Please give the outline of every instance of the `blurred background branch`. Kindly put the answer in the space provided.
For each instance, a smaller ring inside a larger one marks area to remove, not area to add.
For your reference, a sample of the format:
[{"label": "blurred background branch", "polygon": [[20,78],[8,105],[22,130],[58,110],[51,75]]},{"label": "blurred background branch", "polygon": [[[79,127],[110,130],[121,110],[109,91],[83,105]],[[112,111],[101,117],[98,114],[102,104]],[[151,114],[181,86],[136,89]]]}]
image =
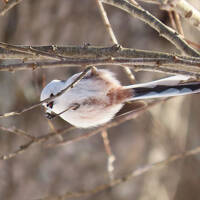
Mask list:
[{"label": "blurred background branch", "polygon": [[3,8],[2,10],[1,8],[0,15],[1,16],[5,15],[8,11],[18,4],[24,0],[4,0],[5,4],[5,6]]},{"label": "blurred background branch", "polygon": [[165,160],[151,164],[141,167],[122,177],[117,179],[113,179],[110,183],[106,184],[100,185],[92,189],[87,191],[75,192],[68,192],[63,195],[55,196],[49,196],[44,198],[36,199],[39,200],[58,200],[74,198],[81,198],[85,196],[91,196],[95,194],[100,192],[105,191],[111,188],[135,178],[139,176],[143,175],[152,171],[153,170],[158,170],[163,167],[165,167],[174,162],[178,160],[183,159],[189,156],[195,155],[199,153],[200,153],[200,147],[197,147],[197,148],[172,156]]}]

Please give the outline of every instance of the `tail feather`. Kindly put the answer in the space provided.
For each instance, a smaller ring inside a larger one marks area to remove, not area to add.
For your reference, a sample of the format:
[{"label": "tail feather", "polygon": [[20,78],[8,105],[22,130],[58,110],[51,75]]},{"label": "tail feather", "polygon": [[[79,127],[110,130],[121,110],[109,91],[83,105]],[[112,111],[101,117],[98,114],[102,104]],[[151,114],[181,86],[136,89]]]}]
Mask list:
[{"label": "tail feather", "polygon": [[[179,80],[173,80],[173,78],[171,79],[171,83],[169,78],[168,78],[163,80],[163,79],[156,81],[151,82],[148,84],[149,83],[141,84],[137,84],[130,86],[124,88],[127,89],[131,89],[133,94],[133,96],[128,100],[138,100],[156,98],[163,98],[177,96],[185,95],[189,94],[200,93],[200,82],[194,82],[178,84],[182,79],[178,81]],[[166,83],[169,82],[168,84]]]},{"label": "tail feather", "polygon": [[178,76],[173,76],[169,77],[154,81],[140,84],[137,84],[129,86],[125,86],[124,88],[126,89],[131,88],[146,87],[151,88],[149,87],[154,87],[158,85],[177,85],[182,81],[186,81],[190,79],[190,77],[188,76],[180,75],[176,75]]}]

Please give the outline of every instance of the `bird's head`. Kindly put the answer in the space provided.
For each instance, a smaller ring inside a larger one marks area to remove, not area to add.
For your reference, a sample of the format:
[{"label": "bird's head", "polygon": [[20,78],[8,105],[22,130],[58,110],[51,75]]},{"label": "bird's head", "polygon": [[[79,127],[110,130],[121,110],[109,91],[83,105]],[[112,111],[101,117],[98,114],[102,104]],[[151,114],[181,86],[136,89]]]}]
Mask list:
[{"label": "bird's head", "polygon": [[[40,101],[44,101],[44,100],[49,98],[55,96],[65,88],[65,84],[64,83],[66,82],[59,80],[53,80],[44,87],[41,93],[40,100]],[[46,114],[47,118],[51,118],[54,117],[50,115],[52,115],[52,110],[55,102],[54,101],[53,99],[52,101],[46,102],[45,101],[42,105],[46,108]]]}]

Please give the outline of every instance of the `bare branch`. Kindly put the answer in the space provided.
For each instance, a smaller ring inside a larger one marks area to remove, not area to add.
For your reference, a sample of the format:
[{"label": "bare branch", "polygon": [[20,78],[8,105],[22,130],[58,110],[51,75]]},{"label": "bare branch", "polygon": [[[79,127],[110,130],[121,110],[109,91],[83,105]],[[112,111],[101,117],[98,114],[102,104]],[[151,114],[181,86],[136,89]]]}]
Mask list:
[{"label": "bare branch", "polygon": [[[54,144],[48,144],[47,147],[54,147],[58,145],[68,144],[73,143],[79,141],[83,139],[87,139],[87,138],[95,135],[101,131],[104,131],[105,129],[113,127],[119,125],[119,124],[136,117],[140,114],[141,114],[145,111],[152,106],[157,104],[158,103],[163,101],[154,101],[156,102],[152,103],[148,106],[143,108],[143,109],[133,112],[128,113],[122,116],[117,118],[113,121],[108,123],[105,125],[100,127],[93,131],[91,131],[85,134],[71,140],[67,141],[60,141]],[[14,152],[7,155],[0,155],[0,160],[7,160],[12,158],[24,152],[31,147],[36,144],[40,144],[45,142],[49,140],[50,138],[63,134],[72,130],[76,128],[74,127],[70,127],[72,128],[64,128],[56,131],[56,134],[55,131],[52,132],[43,136],[35,138],[23,145],[17,150]]]},{"label": "bare branch", "polygon": [[24,137],[24,138],[33,140],[36,138],[34,136],[27,134],[24,130],[18,129],[15,127],[8,127],[10,128],[4,127],[0,125],[0,129],[7,132],[12,133],[16,135],[18,135]]},{"label": "bare branch", "polygon": [[178,32],[183,36],[184,36],[183,27],[182,27],[180,18],[179,14],[175,11],[172,13],[174,13],[174,17],[176,24]]},{"label": "bare branch", "polygon": [[12,153],[7,154],[9,155],[0,155],[0,160],[7,160],[12,158],[15,157],[15,156],[20,154],[24,152],[30,147],[31,147],[34,142],[34,140],[31,140],[31,141],[27,143],[24,145],[20,146],[20,148],[14,152]]},{"label": "bare branch", "polygon": [[183,66],[176,66],[176,68],[168,66],[166,67],[158,66],[160,67],[155,66],[145,65],[130,65],[130,67],[133,67],[135,71],[145,71],[156,72],[170,74],[178,75],[176,74],[186,75],[191,77],[198,78],[200,76],[198,75],[194,72],[194,68],[193,71],[191,68],[191,71],[187,70],[185,71],[183,68]]},{"label": "bare branch", "polygon": [[43,136],[33,138],[33,139],[21,146],[14,152],[10,153],[6,155],[0,155],[0,160],[7,160],[12,158],[27,151],[28,149],[34,145],[43,143],[49,140],[49,139],[58,135],[61,135],[74,129],[74,127],[67,128],[65,127],[61,129],[56,131],[56,134],[54,131]]},{"label": "bare branch", "polygon": [[[193,57],[183,56],[172,54],[160,52],[151,51],[135,49],[127,48],[121,47],[123,46],[118,46],[114,45],[110,47],[106,47],[88,46],[87,47],[81,46],[59,46],[51,45],[49,46],[14,46],[17,47],[21,47],[26,49],[29,51],[30,49],[34,49],[38,52],[46,52],[51,54],[55,54],[62,57],[75,58],[99,58],[112,57],[133,58],[147,58],[145,57],[152,58],[167,58],[174,57],[174,56],[186,59],[197,59]],[[40,53],[38,53],[36,56],[35,53],[29,53],[31,52],[22,53],[22,51],[13,51],[7,47],[8,48],[0,48],[0,59],[20,59],[24,60],[29,59],[34,59],[34,61],[40,59],[44,59],[44,56],[40,55]]]},{"label": "bare branch", "polygon": [[47,119],[48,123],[49,126],[53,133],[54,132],[56,136],[57,134],[57,137],[59,141],[63,141],[63,139],[62,135],[58,133],[56,129],[51,120]]},{"label": "bare branch", "polygon": [[112,152],[110,144],[110,141],[108,137],[108,133],[107,130],[103,130],[101,133],[102,138],[104,143],[105,150],[107,155],[107,169],[109,176],[110,180],[113,180],[114,178],[114,165],[115,157],[113,153]]},{"label": "bare branch", "polygon": [[[119,45],[119,44],[112,28],[107,15],[102,3],[100,0],[97,0],[97,4],[99,8],[103,21],[108,32],[113,43],[114,44]],[[122,66],[125,72],[128,76],[132,83],[135,83],[135,78],[131,71],[128,67],[124,66]]]},{"label": "bare branch", "polygon": [[35,48],[31,46],[27,47],[18,46],[4,43],[0,42],[0,47],[6,50],[13,51],[21,53],[30,54],[37,57],[38,55],[41,58],[50,59],[61,60],[65,59],[63,58],[65,57],[61,56],[51,53],[47,52],[36,49]]},{"label": "bare branch", "polygon": [[[87,138],[95,135],[100,132],[105,130],[106,129],[117,126],[122,123],[128,120],[135,118],[153,106],[166,100],[162,100],[160,101],[155,101],[151,103],[147,106],[139,110],[139,109],[132,112],[127,113],[121,116],[116,118],[112,121],[103,126],[100,127],[93,131],[91,131],[85,134],[75,138],[71,140],[65,141],[60,141],[56,143],[45,145],[48,147],[54,147],[58,145],[64,145],[76,142]],[[40,144],[45,142],[49,140],[51,138],[66,133],[75,129],[75,127],[72,127],[68,128],[65,127],[61,129],[56,131],[56,134],[55,131],[54,131],[43,136],[33,138],[28,142],[21,146],[19,149],[12,153],[10,153],[6,155],[0,155],[0,160],[7,160],[12,158],[20,154],[25,152],[31,147],[36,144]]]},{"label": "bare branch", "polygon": [[172,10],[177,12],[183,17],[190,22],[193,26],[199,30],[200,30],[200,11],[199,11],[189,3],[185,0],[159,0],[160,3],[161,1],[161,8],[167,10]]},{"label": "bare branch", "polygon": [[168,14],[172,28],[175,30],[177,30],[177,27],[173,16],[173,12],[172,11],[168,11]]},{"label": "bare branch", "polygon": [[181,56],[172,55],[168,55],[168,57],[167,58],[157,57],[153,58],[151,57],[125,58],[116,57],[96,58],[69,58],[65,60],[61,61],[53,61],[49,62],[45,61],[32,62],[12,64],[1,64],[0,67],[0,71],[6,71],[27,70],[32,70],[44,68],[65,67],[69,66],[72,67],[79,67],[83,65],[115,65],[126,64],[141,65],[145,64],[156,65],[173,65],[192,66],[198,68],[200,67],[200,58],[194,58],[190,57],[186,58],[182,58]]},{"label": "bare branch", "polygon": [[21,115],[23,113],[33,109],[43,104],[43,103],[51,101],[56,98],[63,94],[65,92],[69,90],[75,86],[85,75],[92,67],[87,67],[72,83],[56,95],[33,105],[23,109],[24,110],[19,111],[15,111],[6,113],[0,115],[0,118],[4,118],[12,116]]},{"label": "bare branch", "polygon": [[8,11],[18,4],[24,0],[8,0],[10,1],[6,1],[6,4],[2,10],[1,8],[0,15],[1,16],[5,15]]},{"label": "bare branch", "polygon": [[130,3],[124,0],[100,0],[103,2],[119,8],[127,12],[131,15],[138,18],[143,21],[156,30],[159,34],[161,36],[167,39],[179,49],[186,54],[191,56],[198,57],[200,56],[200,54],[194,49],[187,44],[178,33],[169,27],[164,24],[147,11],[140,7],[135,6],[134,4],[130,4]]},{"label": "bare branch", "polygon": [[148,104],[148,106],[145,106],[139,109],[132,111],[121,116],[117,117],[112,121],[91,131],[88,132],[70,140],[65,140],[61,142],[58,142],[54,144],[50,144],[49,147],[54,147],[58,145],[68,145],[72,143],[74,143],[80,141],[84,139],[88,139],[88,138],[97,134],[103,131],[112,127],[118,126],[119,125],[124,122],[135,118],[139,116],[139,115],[143,113],[153,106],[164,101],[165,100],[161,100],[159,101],[154,101]]},{"label": "bare branch", "polygon": [[156,4],[160,5],[162,9],[170,11],[176,11],[183,17],[190,22],[193,26],[199,30],[200,30],[200,11],[198,10],[189,3],[188,1],[184,0],[139,0],[147,3]]},{"label": "bare branch", "polygon": [[[78,46],[55,46],[49,45],[51,46],[17,46],[15,47],[20,47],[28,49],[36,49],[36,50],[50,53],[54,53],[60,56],[66,57],[81,58],[88,58],[95,57],[102,58],[110,56],[108,57],[124,57],[128,58],[145,57],[167,57],[172,54],[160,52],[141,50],[137,49],[125,48],[121,46],[116,46],[116,45],[109,47],[104,47],[90,46],[86,47]],[[38,53],[38,55],[25,53],[13,51],[11,49],[5,48],[0,48],[0,59],[23,59],[21,60],[32,59],[36,60],[39,59],[44,59],[44,57]]]},{"label": "bare branch", "polygon": [[197,43],[192,41],[185,38],[185,41],[187,41],[187,43],[198,49],[200,49],[200,44]]}]

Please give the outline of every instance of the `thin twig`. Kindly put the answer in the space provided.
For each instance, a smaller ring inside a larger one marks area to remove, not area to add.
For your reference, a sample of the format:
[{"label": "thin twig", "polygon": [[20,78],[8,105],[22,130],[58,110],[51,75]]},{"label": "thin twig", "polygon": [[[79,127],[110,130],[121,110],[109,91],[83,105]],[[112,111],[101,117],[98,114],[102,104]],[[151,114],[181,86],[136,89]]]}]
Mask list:
[{"label": "thin twig", "polygon": [[184,36],[184,34],[183,27],[182,27],[180,18],[179,14],[175,11],[174,12],[174,17],[177,29],[179,33],[183,36]]},{"label": "thin twig", "polygon": [[1,9],[0,13],[0,17],[1,16],[5,15],[8,11],[18,4],[24,0],[10,0],[8,1],[7,1],[3,9]]},{"label": "thin twig", "polygon": [[159,5],[160,4],[160,0],[138,0],[146,3],[149,3]]},{"label": "thin twig", "polygon": [[12,158],[18,155],[23,153],[30,147],[34,144],[34,140],[32,140],[30,141],[24,145],[20,146],[20,148],[14,152],[12,153],[10,153],[6,155],[0,155],[0,160],[7,160]]},{"label": "thin twig", "polygon": [[59,141],[63,141],[63,138],[61,134],[58,134],[57,130],[56,129],[51,120],[48,119],[47,121],[49,126],[53,133],[54,132],[56,136],[57,134],[57,137]]},{"label": "thin twig", "polygon": [[179,49],[186,54],[191,56],[198,57],[200,56],[200,54],[194,49],[187,44],[178,33],[166,25],[164,24],[147,11],[140,7],[133,5],[135,4],[130,4],[130,3],[124,0],[100,0],[103,2],[119,8],[127,12],[131,15],[138,18],[143,21],[156,30],[159,34],[161,36],[165,38],[173,44]]},{"label": "thin twig", "polygon": [[167,10],[172,10],[177,12],[183,17],[190,22],[193,26],[199,30],[200,30],[200,11],[199,11],[188,2],[189,1],[183,0],[156,0],[161,3],[161,8]]},{"label": "thin twig", "polygon": [[142,65],[146,64],[151,65],[158,66],[158,67],[162,65],[174,65],[175,68],[177,64],[178,65],[187,66],[190,68],[190,66],[195,67],[198,69],[200,68],[200,58],[193,58],[189,57],[185,59],[180,56],[179,56],[172,55],[167,58],[156,58],[151,58],[146,57],[130,58],[112,57],[100,58],[71,58],[61,61],[56,61],[46,62],[48,61],[22,63],[12,64],[0,64],[0,71],[6,71],[27,70],[32,70],[44,68],[65,67],[79,67],[83,65],[93,65],[97,66],[102,65],[119,65],[123,64]]},{"label": "thin twig", "polygon": [[200,49],[200,44],[197,43],[192,41],[185,38],[185,41],[192,46],[198,49]]},{"label": "thin twig", "polygon": [[160,67],[155,66],[145,65],[139,65],[141,66],[135,65],[130,65],[134,70],[134,71],[138,72],[139,71],[143,71],[156,72],[170,74],[177,75],[177,74],[190,76],[191,77],[199,79],[200,77],[200,76],[191,69],[191,71],[185,71],[181,65],[178,69],[178,66],[176,66],[176,70],[174,67],[167,66],[167,67],[158,66]]},{"label": "thin twig", "polygon": [[[182,35],[184,36],[183,28],[182,27],[180,17],[175,11],[174,13],[174,17],[172,12],[174,11],[168,11],[168,13],[172,27],[176,30]],[[187,43],[195,48],[200,49],[200,44],[198,44],[189,40],[184,37],[184,39]]]},{"label": "thin twig", "polygon": [[109,139],[108,136],[107,130],[103,130],[101,133],[101,135],[103,139],[105,150],[108,158],[107,159],[107,169],[109,176],[110,180],[113,180],[114,178],[114,165],[115,157],[113,153],[112,152]]},{"label": "thin twig", "polygon": [[38,137],[31,140],[23,145],[22,145],[15,151],[6,155],[0,155],[0,160],[7,160],[12,158],[27,151],[28,149],[34,145],[43,143],[49,140],[49,139],[58,135],[61,135],[74,129],[74,127],[66,128],[65,127],[61,129],[56,131],[57,134],[56,135],[54,131],[43,136]]},{"label": "thin twig", "polygon": [[60,96],[65,92],[69,90],[75,86],[85,75],[88,71],[92,69],[92,67],[87,67],[73,82],[56,95],[33,105],[23,109],[24,110],[19,111],[15,111],[6,113],[0,115],[0,118],[4,118],[12,116],[21,115],[23,113],[33,109],[43,104],[43,103],[51,101],[56,98]]},{"label": "thin twig", "polygon": [[[79,59],[88,58],[103,58],[107,57],[134,58],[166,58],[170,59],[170,58],[175,56],[178,57],[185,59],[198,59],[194,57],[192,57],[179,55],[153,51],[142,50],[129,48],[125,48],[121,46],[118,46],[114,45],[109,47],[91,46],[60,46],[51,45],[47,46],[18,46],[24,48],[28,50],[28,49],[32,48],[36,50],[49,53],[58,55],[62,57],[75,58]],[[38,55],[28,53],[24,53],[10,50],[4,48],[0,48],[0,59],[19,59],[23,60],[30,59],[34,59],[34,61],[41,59],[45,60],[44,59],[44,56],[40,55],[40,53],[36,54]]]},{"label": "thin twig", "polygon": [[55,144],[50,144],[49,147],[54,147],[62,145],[68,145],[73,143],[78,142],[82,140],[87,139],[90,137],[95,135],[103,131],[112,127],[113,127],[117,126],[126,121],[133,119],[137,117],[141,114],[146,111],[153,106],[159,103],[164,101],[165,100],[161,100],[159,101],[154,101],[148,104],[148,106],[145,106],[137,110],[132,111],[121,116],[117,117],[112,121],[91,131],[90,131],[79,136],[71,139],[69,140],[65,140],[61,142],[53,143]]},{"label": "thin twig", "polygon": [[39,54],[40,58],[51,59],[59,60],[63,60],[64,58],[65,57],[61,56],[47,52],[36,49],[34,47],[30,46],[27,48],[21,47],[23,46],[18,46],[5,43],[0,42],[0,47],[7,50],[18,52],[22,53],[29,54],[33,55],[37,57]]},{"label": "thin twig", "polygon": [[5,127],[0,125],[0,129],[7,132],[21,136],[27,139],[35,140],[34,139],[36,138],[34,136],[30,135],[23,130],[19,129],[18,129],[15,127]]},{"label": "thin twig", "polygon": [[[112,28],[110,23],[106,12],[101,1],[99,0],[97,0],[97,4],[101,14],[103,21],[105,25],[106,29],[108,32],[113,43],[113,44],[118,45],[119,45],[119,44]],[[134,83],[135,83],[135,78],[131,71],[128,67],[124,66],[122,66],[125,72],[128,76],[131,82]]]},{"label": "thin twig", "polygon": [[148,3],[160,5],[162,10],[163,9],[169,11],[176,11],[183,17],[187,20],[195,27],[199,30],[200,30],[200,11],[198,10],[187,1],[185,0],[139,0]]},{"label": "thin twig", "polygon": [[177,30],[176,24],[174,19],[172,11],[168,11],[168,14],[172,28],[175,30]]},{"label": "thin twig", "polygon": [[[97,133],[106,129],[109,128],[119,125],[119,124],[125,122],[123,121],[129,120],[136,117],[140,114],[141,114],[145,111],[152,106],[157,104],[163,101],[164,100],[160,101],[156,101],[150,104],[149,107],[145,107],[137,112],[132,112],[117,118],[113,121],[108,123],[105,125],[100,127],[93,131],[91,131],[85,134],[71,140],[67,141],[60,141],[54,144],[47,144],[46,147],[54,147],[58,145],[68,144],[76,142],[82,140],[97,134]],[[10,153],[6,155],[0,155],[0,160],[7,160],[12,158],[22,153],[23,153],[31,147],[36,144],[40,144],[45,142],[49,140],[49,139],[58,135],[63,134],[70,131],[75,129],[75,127],[65,128],[65,127],[61,129],[56,131],[57,134],[56,135],[54,131],[50,133],[43,136],[37,137],[21,146],[20,147],[19,149],[12,153]]]}]

